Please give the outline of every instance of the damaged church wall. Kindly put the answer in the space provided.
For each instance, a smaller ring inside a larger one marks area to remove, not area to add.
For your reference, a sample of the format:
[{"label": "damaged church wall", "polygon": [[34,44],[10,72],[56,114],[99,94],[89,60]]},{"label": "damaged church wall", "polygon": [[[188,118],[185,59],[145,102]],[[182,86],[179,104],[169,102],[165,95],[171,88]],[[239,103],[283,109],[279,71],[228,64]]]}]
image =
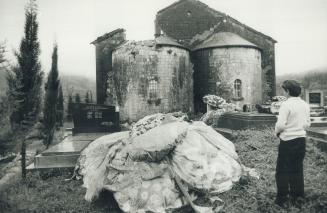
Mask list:
[{"label": "damaged church wall", "polygon": [[176,111],[182,111],[184,112],[193,111],[193,71],[188,51],[181,48],[169,46],[156,47],[153,41],[147,41],[143,42],[129,42],[120,46],[113,51],[112,58],[112,74],[109,73],[107,96],[119,105],[121,121],[135,121],[147,115],[160,112],[164,113]]},{"label": "damaged church wall", "polygon": [[[260,50],[254,48],[238,47],[231,47],[227,48],[212,48],[199,50],[193,53],[192,57],[196,58],[197,62],[194,67],[194,79],[198,79],[194,83],[194,107],[196,112],[206,112],[206,107],[202,101],[202,97],[208,94],[214,94],[222,97],[229,101],[230,101],[241,107],[245,104],[254,104],[262,102],[262,79],[261,58],[261,54]],[[241,97],[237,97],[235,93],[235,82],[237,79],[241,80]]]},{"label": "damaged church wall", "polygon": [[122,29],[118,29],[118,30],[97,38],[96,40],[91,43],[94,44],[96,48],[96,99],[98,104],[104,104],[106,98],[107,82],[107,77],[112,68],[112,51],[120,44],[125,41],[126,37],[125,32],[126,31]]},{"label": "damaged church wall", "polygon": [[[159,35],[161,30],[170,37],[175,38],[179,42],[183,44],[187,44],[192,38],[198,34],[215,26],[220,19],[221,19],[223,14],[219,14],[215,11],[211,10],[209,7],[198,1],[196,2],[192,1],[184,0],[171,5],[169,7],[162,10],[158,12],[156,17],[155,24],[155,34]],[[203,7],[207,7],[204,12]]]},{"label": "damaged church wall", "polygon": [[197,0],[181,0],[159,11],[156,16],[155,25],[156,35],[161,32],[175,39],[182,44],[192,49],[192,48],[208,38],[212,34],[220,32],[230,32],[238,35],[257,46],[262,50],[261,59],[261,63],[263,82],[262,88],[264,100],[276,95],[275,57],[275,45],[276,41],[270,37],[263,34],[241,23],[235,19],[221,12],[214,10],[207,5]]}]

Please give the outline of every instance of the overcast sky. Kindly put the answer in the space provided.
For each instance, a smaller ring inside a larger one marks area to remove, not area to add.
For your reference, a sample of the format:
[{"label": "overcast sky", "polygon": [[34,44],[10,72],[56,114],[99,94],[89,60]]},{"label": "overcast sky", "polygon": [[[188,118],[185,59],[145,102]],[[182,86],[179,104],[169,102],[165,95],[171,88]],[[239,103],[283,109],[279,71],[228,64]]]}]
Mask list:
[{"label": "overcast sky", "polygon": [[[51,64],[51,55],[54,41],[57,41],[59,48],[59,68],[61,73],[87,76],[95,78],[95,47],[89,43],[103,34],[119,28],[125,28],[128,40],[140,40],[153,39],[155,14],[159,10],[171,4],[177,0],[37,0],[38,6],[39,37],[41,45],[41,63],[45,72],[49,71]],[[245,24],[277,40],[276,49],[276,74],[294,73],[319,68],[327,68],[327,0],[203,0],[201,1],[214,9],[225,13]],[[23,29],[25,20],[24,13],[25,0],[0,0],[0,41],[6,40],[8,56],[13,61],[13,50],[17,50],[23,35]]]}]

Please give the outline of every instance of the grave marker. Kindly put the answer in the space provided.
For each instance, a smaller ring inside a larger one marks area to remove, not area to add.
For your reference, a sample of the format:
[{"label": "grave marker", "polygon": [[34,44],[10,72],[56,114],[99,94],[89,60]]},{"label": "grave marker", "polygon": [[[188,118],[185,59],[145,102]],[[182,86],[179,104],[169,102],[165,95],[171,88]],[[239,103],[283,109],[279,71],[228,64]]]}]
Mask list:
[{"label": "grave marker", "polygon": [[77,133],[104,132],[114,132],[120,130],[119,123],[119,113],[115,106],[99,105],[91,103],[73,103],[73,124],[74,122],[73,134]]}]

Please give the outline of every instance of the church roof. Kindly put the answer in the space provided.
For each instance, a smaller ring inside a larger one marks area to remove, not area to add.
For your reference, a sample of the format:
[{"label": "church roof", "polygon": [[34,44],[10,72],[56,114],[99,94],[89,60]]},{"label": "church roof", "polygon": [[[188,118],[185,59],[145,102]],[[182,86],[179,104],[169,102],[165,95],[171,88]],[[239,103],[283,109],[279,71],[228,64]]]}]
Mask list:
[{"label": "church roof", "polygon": [[217,17],[223,17],[228,18],[232,20],[240,25],[253,32],[274,42],[275,44],[277,41],[273,39],[273,38],[262,33],[242,23],[226,14],[216,10],[210,7],[206,4],[198,0],[179,0],[174,3],[162,9],[157,12],[157,16],[165,12],[165,11],[175,7],[184,2],[189,2],[200,6],[203,8],[204,8],[210,13]]},{"label": "church roof", "polygon": [[155,41],[156,45],[169,46],[182,47],[180,48],[188,49],[182,45],[172,38],[164,35],[161,35],[157,37],[156,36]]},{"label": "church roof", "polygon": [[113,36],[118,33],[123,32],[125,32],[125,30],[121,28],[119,28],[115,30],[105,34],[99,37],[97,37],[97,39],[90,43],[92,44],[96,44],[109,38]]},{"label": "church roof", "polygon": [[204,49],[208,48],[227,47],[250,47],[260,49],[259,47],[252,43],[248,41],[236,34],[229,32],[220,32],[213,34],[213,35],[194,48],[192,49],[195,50]]}]

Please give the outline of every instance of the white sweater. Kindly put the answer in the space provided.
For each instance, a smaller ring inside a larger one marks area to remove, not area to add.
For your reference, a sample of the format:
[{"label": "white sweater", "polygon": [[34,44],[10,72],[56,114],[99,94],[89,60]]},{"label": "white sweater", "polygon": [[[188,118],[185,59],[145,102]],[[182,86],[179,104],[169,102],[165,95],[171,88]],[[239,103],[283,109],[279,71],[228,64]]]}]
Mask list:
[{"label": "white sweater", "polygon": [[290,97],[284,102],[282,104],[280,108],[277,122],[275,126],[275,132],[276,134],[280,133],[280,140],[286,141],[301,137],[306,137],[306,130],[310,125],[310,108],[308,104],[299,97]]}]

